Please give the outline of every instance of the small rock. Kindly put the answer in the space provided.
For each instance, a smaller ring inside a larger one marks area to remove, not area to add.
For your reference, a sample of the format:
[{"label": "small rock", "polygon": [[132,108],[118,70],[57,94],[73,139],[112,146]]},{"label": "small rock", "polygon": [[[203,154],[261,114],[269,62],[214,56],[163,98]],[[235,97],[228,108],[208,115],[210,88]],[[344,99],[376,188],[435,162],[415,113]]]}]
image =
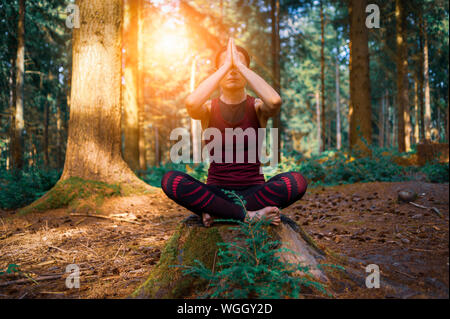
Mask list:
[{"label": "small rock", "polygon": [[406,238],[402,238],[401,241],[406,244],[409,244],[410,242],[411,241]]},{"label": "small rock", "polygon": [[411,217],[413,219],[418,219],[424,216],[421,214],[417,214]]},{"label": "small rock", "polygon": [[410,190],[402,190],[398,192],[398,200],[402,202],[410,202],[415,200],[419,196],[414,191]]}]

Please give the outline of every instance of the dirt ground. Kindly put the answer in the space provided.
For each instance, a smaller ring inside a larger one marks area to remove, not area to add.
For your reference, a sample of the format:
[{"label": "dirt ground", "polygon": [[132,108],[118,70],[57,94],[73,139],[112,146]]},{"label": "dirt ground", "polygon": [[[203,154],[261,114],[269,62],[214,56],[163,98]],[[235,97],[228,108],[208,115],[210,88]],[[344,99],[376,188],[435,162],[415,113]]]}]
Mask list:
[{"label": "dirt ground", "polygon": [[[310,189],[303,199],[281,212],[298,222],[321,246],[345,258],[341,262],[351,274],[342,279],[342,273],[330,274],[331,284],[329,288],[336,298],[449,298],[449,185],[418,182],[400,183],[369,183]],[[81,213],[75,216],[67,208],[17,217],[15,212],[0,211],[0,298],[126,298],[143,282],[159,259],[165,242],[174,232],[179,222],[192,213],[171,202],[162,192],[150,195],[108,199],[104,204],[102,218],[88,217]],[[364,285],[366,275],[365,267],[370,264],[378,264],[381,274],[381,288],[369,289]],[[408,188],[420,194],[415,203],[423,206],[436,208],[435,210],[417,207],[409,203],[397,203],[397,191]],[[67,289],[66,284],[66,267],[70,264],[76,264],[80,270],[80,288]],[[8,265],[17,265],[22,272],[11,271],[7,274]]]}]

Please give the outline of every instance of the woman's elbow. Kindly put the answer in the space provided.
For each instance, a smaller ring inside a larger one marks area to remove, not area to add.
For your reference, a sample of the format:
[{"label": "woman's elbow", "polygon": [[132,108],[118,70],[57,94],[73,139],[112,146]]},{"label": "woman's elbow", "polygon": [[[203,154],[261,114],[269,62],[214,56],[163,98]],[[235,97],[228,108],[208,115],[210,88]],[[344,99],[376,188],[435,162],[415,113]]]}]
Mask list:
[{"label": "woman's elbow", "polygon": [[187,111],[190,116],[192,116],[193,113],[195,113],[195,106],[191,99],[189,97],[187,98],[186,98],[185,102],[185,106]]},{"label": "woman's elbow", "polygon": [[191,110],[192,110],[193,106],[193,103],[190,98],[191,97],[187,97],[185,100],[185,106],[188,111]]},{"label": "woman's elbow", "polygon": [[275,112],[279,112],[277,111],[281,108],[282,104],[282,101],[280,97],[276,98],[274,98],[271,102],[271,109]]}]

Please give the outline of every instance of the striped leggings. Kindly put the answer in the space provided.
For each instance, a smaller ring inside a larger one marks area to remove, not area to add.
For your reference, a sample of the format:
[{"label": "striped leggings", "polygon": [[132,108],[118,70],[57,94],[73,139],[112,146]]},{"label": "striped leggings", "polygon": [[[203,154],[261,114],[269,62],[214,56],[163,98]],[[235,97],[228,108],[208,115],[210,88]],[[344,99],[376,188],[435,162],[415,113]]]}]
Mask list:
[{"label": "striped leggings", "polygon": [[256,211],[269,206],[274,206],[282,209],[292,204],[302,198],[306,191],[307,187],[307,182],[301,174],[296,172],[287,172],[276,175],[263,184],[242,188],[242,189],[222,187],[203,183],[183,172],[177,171],[169,171],[163,177],[161,183],[162,189],[169,198],[201,217],[203,212],[217,218],[244,220],[245,216],[245,212],[240,202],[234,195],[229,193],[230,189],[240,196],[248,211]]}]

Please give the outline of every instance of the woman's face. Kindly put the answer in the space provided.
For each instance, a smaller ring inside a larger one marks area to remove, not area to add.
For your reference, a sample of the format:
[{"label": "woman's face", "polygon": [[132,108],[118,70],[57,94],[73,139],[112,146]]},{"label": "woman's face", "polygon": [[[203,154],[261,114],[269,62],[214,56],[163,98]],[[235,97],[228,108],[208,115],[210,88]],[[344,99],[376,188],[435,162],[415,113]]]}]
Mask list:
[{"label": "woman's face", "polygon": [[[240,90],[246,87],[247,82],[245,78],[240,74],[236,67],[233,66],[222,79],[219,84],[222,89],[229,90]],[[240,60],[243,64],[247,65],[247,63],[244,54],[238,51],[238,56]],[[225,62],[226,52],[223,52],[219,59],[219,68]]]}]

